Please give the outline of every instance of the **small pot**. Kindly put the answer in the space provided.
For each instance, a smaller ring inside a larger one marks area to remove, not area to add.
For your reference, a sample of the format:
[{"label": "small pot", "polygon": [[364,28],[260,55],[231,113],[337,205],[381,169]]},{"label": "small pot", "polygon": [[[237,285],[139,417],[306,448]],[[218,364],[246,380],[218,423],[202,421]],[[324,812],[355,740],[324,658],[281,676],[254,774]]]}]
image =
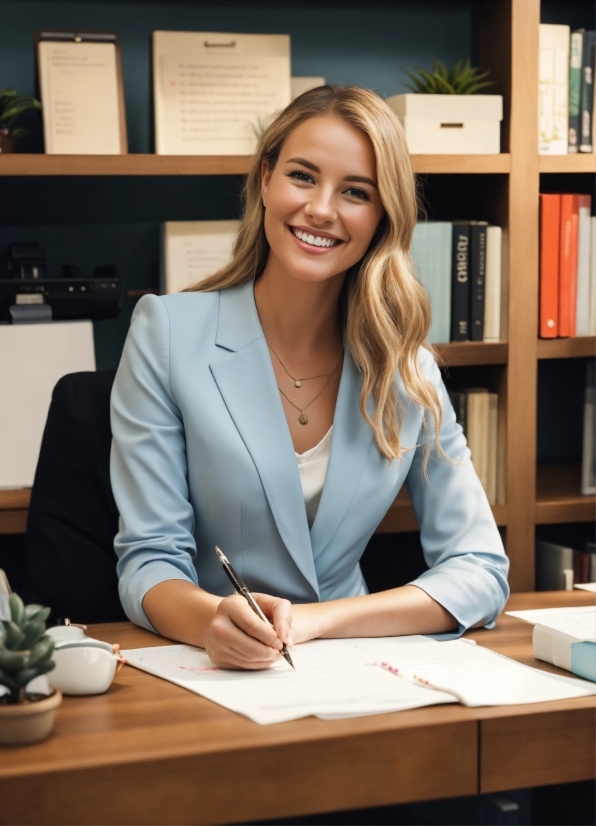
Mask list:
[{"label": "small pot", "polygon": [[28,703],[9,705],[0,704],[0,744],[7,745],[24,745],[38,742],[48,737],[53,727],[56,708],[62,703],[62,693],[57,689],[53,689],[53,694],[40,700]]},{"label": "small pot", "polygon": [[15,139],[11,134],[9,128],[2,128],[0,131],[0,154],[4,154],[13,153],[14,149],[14,145]]}]

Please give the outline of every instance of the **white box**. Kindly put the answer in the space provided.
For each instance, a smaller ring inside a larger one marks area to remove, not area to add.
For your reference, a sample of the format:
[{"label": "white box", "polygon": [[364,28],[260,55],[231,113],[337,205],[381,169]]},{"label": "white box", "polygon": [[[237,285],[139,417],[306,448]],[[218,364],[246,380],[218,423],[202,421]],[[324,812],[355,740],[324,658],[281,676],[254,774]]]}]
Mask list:
[{"label": "white box", "polygon": [[503,98],[499,95],[459,95],[403,94],[387,98],[387,103],[397,115],[404,129],[410,154],[500,154],[500,123],[503,117]]},{"label": "white box", "polygon": [[39,324],[0,325],[0,386],[2,390],[2,401],[0,405],[0,488],[30,487],[33,481],[43,433],[54,386],[61,377],[72,372],[95,370],[95,358],[92,321],[71,321]]}]

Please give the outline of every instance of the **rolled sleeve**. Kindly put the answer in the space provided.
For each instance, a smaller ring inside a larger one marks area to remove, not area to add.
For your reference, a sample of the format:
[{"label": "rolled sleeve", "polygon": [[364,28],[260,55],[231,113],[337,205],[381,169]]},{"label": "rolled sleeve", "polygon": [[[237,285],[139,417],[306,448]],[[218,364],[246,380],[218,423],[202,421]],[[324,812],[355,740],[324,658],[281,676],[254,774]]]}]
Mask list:
[{"label": "rolled sleeve", "polygon": [[110,466],[112,488],[120,516],[119,530],[114,540],[120,597],[126,615],[136,624],[154,631],[142,608],[143,597],[153,586],[165,580],[180,579],[198,584],[193,559],[196,555],[194,535],[194,513],[188,497],[187,465],[183,421],[171,391],[169,376],[169,318],[164,302],[156,296],[144,296],[136,307],[112,391],[111,410],[112,444]]},{"label": "rolled sleeve", "polygon": [[457,636],[473,626],[491,627],[504,606],[509,594],[507,579],[509,564],[498,529],[484,490],[472,464],[468,447],[461,426],[457,424],[454,411],[434,358],[425,351],[423,369],[436,387],[441,402],[443,418],[439,435],[440,445],[449,459],[442,458],[434,445],[435,429],[428,425],[431,448],[425,479],[423,467],[422,431],[407,480],[414,510],[419,522],[422,548],[429,570],[410,583],[422,589],[452,614],[459,624]]}]

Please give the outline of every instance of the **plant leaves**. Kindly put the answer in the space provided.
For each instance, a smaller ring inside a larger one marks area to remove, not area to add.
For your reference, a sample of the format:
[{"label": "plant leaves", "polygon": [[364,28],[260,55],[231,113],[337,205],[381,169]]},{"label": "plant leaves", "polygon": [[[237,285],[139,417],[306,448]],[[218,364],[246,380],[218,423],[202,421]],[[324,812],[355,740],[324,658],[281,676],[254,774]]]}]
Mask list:
[{"label": "plant leaves", "polygon": [[37,666],[41,664],[51,657],[54,647],[54,641],[48,636],[44,636],[31,650],[27,663],[27,667]]},{"label": "plant leaves", "polygon": [[6,686],[11,692],[11,693],[17,690],[13,675],[3,669],[0,668],[0,685]]},{"label": "plant leaves", "polygon": [[30,622],[23,627],[24,637],[20,645],[21,648],[26,649],[32,649],[35,644],[42,638],[45,633],[46,627],[44,622]]},{"label": "plant leaves", "polygon": [[13,681],[16,687],[19,688],[24,686],[38,675],[38,671],[35,667],[33,668],[26,668],[16,673],[13,678]]},{"label": "plant leaves", "polygon": [[0,90],[0,98],[5,97],[13,97],[17,95],[16,90],[7,88],[5,89]]},{"label": "plant leaves", "polygon": [[0,667],[3,671],[12,672],[10,673],[16,672],[24,668],[27,664],[27,653],[0,650]]},{"label": "plant leaves", "polygon": [[25,607],[25,621],[45,622],[50,614],[50,608],[46,608],[40,605],[34,604],[30,604]]},{"label": "plant leaves", "polygon": [[4,620],[2,621],[6,634],[4,644],[6,649],[15,650],[24,637],[24,633],[14,622]]},{"label": "plant leaves", "polygon": [[9,603],[12,621],[19,627],[22,625],[24,617],[24,612],[25,610],[23,602],[17,593],[12,593],[9,598]]}]

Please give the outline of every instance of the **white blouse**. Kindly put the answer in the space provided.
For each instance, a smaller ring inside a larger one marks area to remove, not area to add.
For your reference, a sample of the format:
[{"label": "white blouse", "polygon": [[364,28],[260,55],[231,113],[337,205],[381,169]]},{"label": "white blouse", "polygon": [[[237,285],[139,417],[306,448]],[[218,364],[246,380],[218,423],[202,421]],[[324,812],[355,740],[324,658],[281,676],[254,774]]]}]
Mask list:
[{"label": "white blouse", "polygon": [[328,432],[316,446],[301,454],[296,454],[305,504],[309,528],[313,525],[324,485],[329,461],[333,424]]}]

